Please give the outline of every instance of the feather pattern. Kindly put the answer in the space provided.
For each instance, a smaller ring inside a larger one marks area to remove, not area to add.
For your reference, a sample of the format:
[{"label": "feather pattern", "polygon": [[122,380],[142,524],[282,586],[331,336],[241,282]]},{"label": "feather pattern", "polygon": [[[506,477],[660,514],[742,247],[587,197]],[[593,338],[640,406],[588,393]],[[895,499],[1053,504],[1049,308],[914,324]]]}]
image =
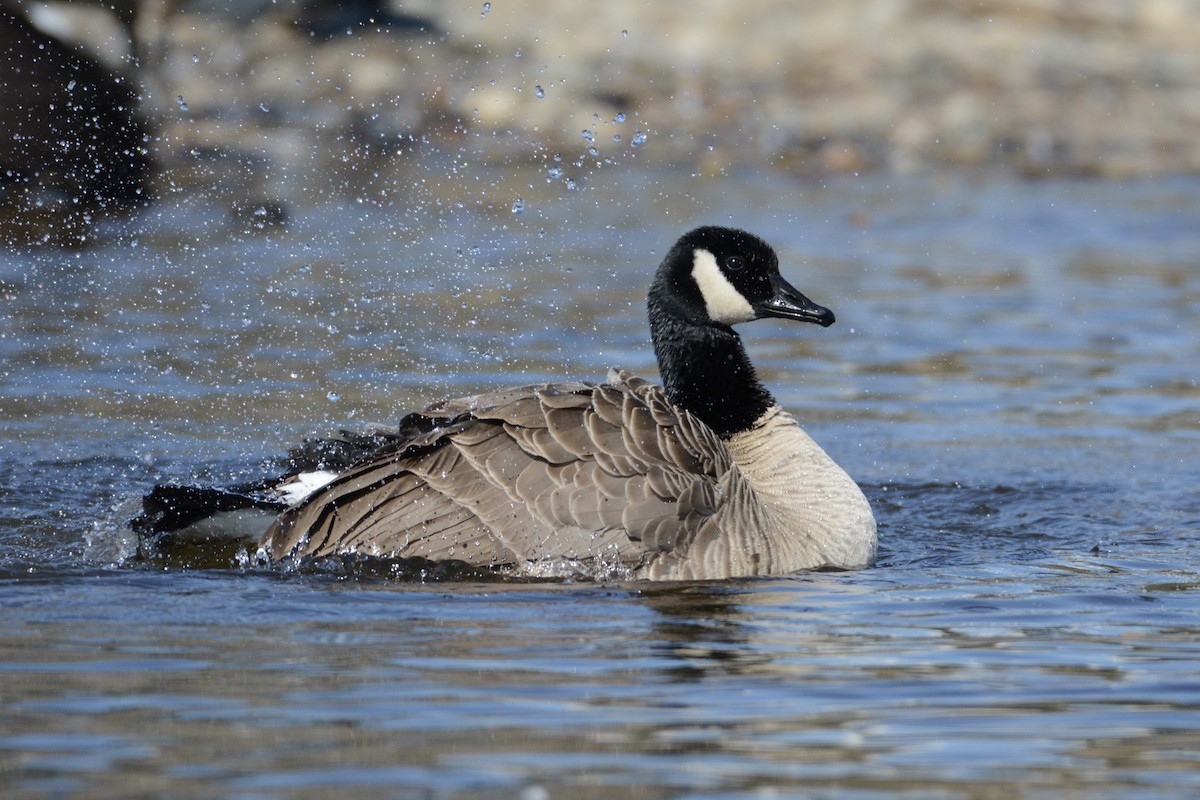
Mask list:
[{"label": "feather pattern", "polygon": [[398,442],[349,469],[300,504],[282,513],[261,541],[275,559],[354,553],[391,557],[455,558],[475,565],[520,567],[546,559],[588,560],[602,553],[607,562],[637,570],[659,552],[686,549],[689,541],[718,510],[718,485],[729,476],[731,459],[711,454],[725,450],[719,439],[688,414],[672,408],[659,387],[623,372],[612,372],[607,383],[547,384],[440,403],[420,413],[437,426],[406,445]]}]

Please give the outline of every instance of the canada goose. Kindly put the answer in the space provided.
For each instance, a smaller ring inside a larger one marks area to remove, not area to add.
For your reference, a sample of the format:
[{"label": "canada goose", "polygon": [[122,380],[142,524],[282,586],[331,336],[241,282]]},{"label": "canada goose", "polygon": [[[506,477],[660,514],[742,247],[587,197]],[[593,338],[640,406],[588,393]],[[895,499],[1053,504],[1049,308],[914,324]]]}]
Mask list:
[{"label": "canada goose", "polygon": [[734,324],[772,316],[831,326],[834,314],[809,300],[781,277],[775,251],[761,239],[741,230],[708,226],[685,233],[665,256],[649,289],[649,324],[664,387],[614,370],[604,383],[567,382],[536,385],[439,403],[404,418],[398,430],[313,444],[326,453],[306,460],[327,470],[313,478],[292,477],[279,488],[251,487],[234,494],[217,490],[158,489],[146,498],[141,530],[160,530],[191,523],[220,507],[227,512],[257,507],[273,517],[259,541],[260,550],[276,562],[343,554],[456,561],[527,575],[575,575],[665,580],[780,574],[819,567],[852,568],[870,565],[876,553],[876,526],[868,502],[855,482],[807,435],[758,380]]}]

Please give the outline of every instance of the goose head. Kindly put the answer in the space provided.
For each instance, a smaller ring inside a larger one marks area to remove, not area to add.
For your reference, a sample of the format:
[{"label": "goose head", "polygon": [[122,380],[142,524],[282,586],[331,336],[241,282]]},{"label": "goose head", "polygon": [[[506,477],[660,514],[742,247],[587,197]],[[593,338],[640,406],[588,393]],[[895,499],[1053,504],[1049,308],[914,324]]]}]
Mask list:
[{"label": "goose head", "polygon": [[835,320],[833,312],[813,302],[781,276],[777,255],[771,246],[758,237],[743,230],[714,226],[693,229],[679,239],[660,265],[650,292],[651,324],[665,316],[689,325],[728,328],[735,324],[771,317],[804,321],[829,327]]},{"label": "goose head", "polygon": [[670,401],[698,417],[723,438],[752,429],[776,402],[767,389],[761,384],[733,325],[763,318],[783,318],[827,326],[834,323],[834,312],[811,301],[780,275],[778,257],[764,240],[739,229],[708,226],[689,231],[676,242],[659,267],[649,291],[648,305],[651,334],[663,384]]}]

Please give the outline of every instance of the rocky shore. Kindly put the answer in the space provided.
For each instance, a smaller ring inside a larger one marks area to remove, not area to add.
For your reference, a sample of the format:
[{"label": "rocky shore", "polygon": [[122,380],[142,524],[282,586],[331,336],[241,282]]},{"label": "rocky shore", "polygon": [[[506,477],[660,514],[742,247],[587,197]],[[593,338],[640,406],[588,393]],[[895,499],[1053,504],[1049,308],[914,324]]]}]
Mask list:
[{"label": "rocky shore", "polygon": [[[1001,168],[1027,175],[1143,176],[1200,172],[1200,0],[993,0],[862,0],[845,3],[780,0],[571,3],[521,0],[371,4],[164,2],[128,0],[113,6],[78,2],[5,4],[138,88],[146,154],[158,168],[150,182],[167,191],[191,173],[238,179],[265,195],[279,194],[302,177],[350,163],[364,169],[407,157],[544,165],[553,174],[555,160],[670,163],[707,173],[741,165],[803,173],[883,170],[901,173],[949,168]],[[53,183],[55,164],[34,165]]]}]

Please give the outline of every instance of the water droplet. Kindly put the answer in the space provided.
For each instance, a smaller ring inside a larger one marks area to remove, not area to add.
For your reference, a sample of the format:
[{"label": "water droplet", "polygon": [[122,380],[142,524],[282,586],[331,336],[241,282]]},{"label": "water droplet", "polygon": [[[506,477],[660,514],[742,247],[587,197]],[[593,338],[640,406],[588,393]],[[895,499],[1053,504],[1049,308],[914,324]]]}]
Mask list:
[{"label": "water droplet", "polygon": [[638,147],[647,141],[647,135],[641,131],[637,131],[632,138],[630,142],[631,147]]},{"label": "water droplet", "polygon": [[193,54],[192,59],[193,63],[199,63],[200,59],[199,55],[197,54]]},{"label": "water droplet", "polygon": [[558,179],[562,177],[563,171],[561,167],[556,166],[552,166],[548,168],[548,176],[552,179]]},{"label": "water droplet", "polygon": [[259,109],[265,113],[269,113],[270,110],[268,105],[264,102],[259,104]]},{"label": "water droplet", "polygon": [[628,34],[628,31],[623,29],[621,33],[622,38],[627,38]]},{"label": "water droplet", "polygon": [[341,400],[341,395],[333,391],[329,391],[326,396],[330,402],[337,402]]},{"label": "water droplet", "polygon": [[486,15],[492,10],[492,4],[489,2],[485,2],[482,7],[482,12],[480,16],[481,19]]},{"label": "water droplet", "polygon": [[615,123],[622,123],[626,121],[627,115],[623,112],[619,112],[621,113],[616,114],[612,121]]},{"label": "water droplet", "polygon": [[599,152],[598,148],[594,147],[590,147],[588,151],[592,157],[598,157],[600,153]]},{"label": "water droplet", "polygon": [[622,138],[620,134],[615,134],[612,136],[612,140],[616,143],[620,143],[622,140]]},{"label": "water droplet", "polygon": [[179,95],[177,98],[177,101],[180,111],[185,112],[189,112],[189,106],[185,101],[183,95]]},{"label": "water droplet", "polygon": [[68,93],[69,92],[73,91],[76,85],[76,81],[73,79],[68,82],[66,89],[67,88]]},{"label": "water droplet", "polygon": [[541,85],[535,85],[534,92],[534,96],[540,99],[545,97],[545,91]]},{"label": "water droplet", "polygon": [[581,133],[582,138],[586,141],[590,143],[594,141],[594,133],[589,129],[584,129]]},{"label": "water droplet", "polygon": [[517,198],[513,203],[511,208],[512,213],[519,215],[524,211],[525,206],[524,202],[522,198]]},{"label": "water droplet", "polygon": [[568,178],[566,181],[566,188],[569,190],[576,190],[576,184],[573,179]]}]

